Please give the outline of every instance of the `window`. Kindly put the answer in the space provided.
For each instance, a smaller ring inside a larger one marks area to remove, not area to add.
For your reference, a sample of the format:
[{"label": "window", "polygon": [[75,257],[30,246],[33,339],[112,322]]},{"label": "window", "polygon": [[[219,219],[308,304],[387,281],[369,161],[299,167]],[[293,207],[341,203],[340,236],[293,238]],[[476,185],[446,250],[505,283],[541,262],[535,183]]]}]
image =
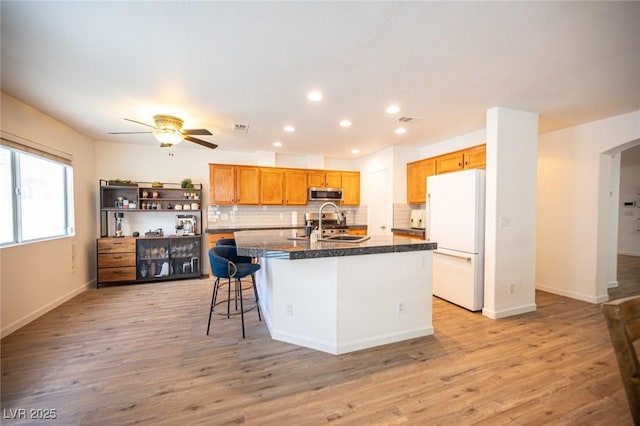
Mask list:
[{"label": "window", "polygon": [[20,145],[15,143],[8,147],[4,136],[0,148],[0,197],[2,218],[0,222],[0,245],[8,245],[70,235],[74,234],[73,199],[73,171],[71,166],[55,160],[55,156],[49,155],[43,156],[36,150],[28,147],[24,150],[15,147]]}]

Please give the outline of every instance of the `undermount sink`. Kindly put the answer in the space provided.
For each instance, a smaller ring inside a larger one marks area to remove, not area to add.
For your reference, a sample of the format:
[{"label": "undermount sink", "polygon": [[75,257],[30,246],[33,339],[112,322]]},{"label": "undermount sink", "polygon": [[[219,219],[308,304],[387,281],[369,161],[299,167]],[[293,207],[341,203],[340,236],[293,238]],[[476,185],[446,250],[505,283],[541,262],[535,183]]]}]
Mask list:
[{"label": "undermount sink", "polygon": [[321,239],[321,241],[343,242],[354,243],[360,243],[369,240],[371,236],[348,235],[340,234],[338,235],[334,235],[326,237]]}]

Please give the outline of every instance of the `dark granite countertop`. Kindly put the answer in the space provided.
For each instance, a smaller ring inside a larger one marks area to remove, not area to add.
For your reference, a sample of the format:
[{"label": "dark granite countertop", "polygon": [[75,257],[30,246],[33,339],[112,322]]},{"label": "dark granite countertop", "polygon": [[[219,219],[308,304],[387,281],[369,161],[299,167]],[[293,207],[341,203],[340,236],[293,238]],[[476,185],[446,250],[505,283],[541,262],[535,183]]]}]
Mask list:
[{"label": "dark granite countertop", "polygon": [[319,241],[313,248],[311,242],[307,240],[295,240],[289,239],[290,235],[284,235],[278,231],[243,231],[234,233],[239,255],[255,257],[275,257],[287,259],[301,259],[346,256],[414,251],[435,250],[437,247],[437,243],[396,236],[373,236],[368,240],[361,243],[354,243]]},{"label": "dark granite countertop", "polygon": [[[277,225],[271,226],[241,226],[243,227],[235,226],[210,226],[204,231],[209,234],[229,233],[243,231],[253,231],[260,230],[258,231],[279,230],[289,230],[304,229],[304,225],[300,225],[296,226],[288,225],[281,226]],[[350,224],[352,225],[346,225],[351,229],[367,229],[367,225]]]},{"label": "dark granite countertop", "polygon": [[405,234],[410,235],[415,235],[424,238],[425,236],[425,229],[412,228],[408,227],[407,228],[393,227],[395,228],[391,228],[391,231]]}]

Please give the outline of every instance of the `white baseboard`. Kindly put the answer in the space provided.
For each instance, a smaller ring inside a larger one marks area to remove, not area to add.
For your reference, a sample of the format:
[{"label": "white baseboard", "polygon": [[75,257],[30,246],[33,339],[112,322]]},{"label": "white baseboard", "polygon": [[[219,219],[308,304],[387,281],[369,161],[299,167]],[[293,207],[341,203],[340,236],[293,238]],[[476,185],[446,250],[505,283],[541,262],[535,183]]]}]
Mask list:
[{"label": "white baseboard", "polygon": [[482,310],[483,315],[492,319],[498,319],[518,315],[525,313],[532,312],[536,311],[537,307],[535,303],[534,304],[530,304],[497,311],[491,310],[484,308]]},{"label": "white baseboard", "polygon": [[30,313],[7,325],[3,325],[0,333],[2,339],[22,327],[69,300],[84,291],[93,287],[95,288],[95,280],[92,280],[60,297],[50,302],[44,306]]},{"label": "white baseboard", "polygon": [[338,355],[378,346],[389,344],[415,338],[433,335],[435,331],[431,325],[427,327],[400,332],[370,337],[367,338],[338,344],[332,341],[322,341],[286,332],[282,332],[276,331],[272,333],[272,339],[313,349],[334,355]]},{"label": "white baseboard", "polygon": [[612,281],[608,282],[608,288],[617,288],[619,284],[617,280],[616,281]]},{"label": "white baseboard", "polygon": [[608,294],[593,296],[571,291],[564,289],[547,286],[539,284],[536,284],[536,289],[547,292],[570,298],[587,302],[595,304],[599,304],[605,302],[609,300]]}]

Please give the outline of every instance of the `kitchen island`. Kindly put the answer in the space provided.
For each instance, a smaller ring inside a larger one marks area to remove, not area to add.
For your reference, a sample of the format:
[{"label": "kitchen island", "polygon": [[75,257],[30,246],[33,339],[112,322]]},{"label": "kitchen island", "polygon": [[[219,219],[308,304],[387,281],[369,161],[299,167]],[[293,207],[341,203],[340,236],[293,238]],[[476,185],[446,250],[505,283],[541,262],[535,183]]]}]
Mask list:
[{"label": "kitchen island", "polygon": [[256,275],[261,310],[272,338],[278,340],[334,354],[340,354],[390,343],[433,334],[432,317],[432,251],[437,247],[436,243],[407,238],[391,237],[373,237],[361,243],[351,243],[320,241],[314,244],[307,240],[292,239],[292,231],[244,231],[235,233],[238,254],[260,258],[261,268]]}]

